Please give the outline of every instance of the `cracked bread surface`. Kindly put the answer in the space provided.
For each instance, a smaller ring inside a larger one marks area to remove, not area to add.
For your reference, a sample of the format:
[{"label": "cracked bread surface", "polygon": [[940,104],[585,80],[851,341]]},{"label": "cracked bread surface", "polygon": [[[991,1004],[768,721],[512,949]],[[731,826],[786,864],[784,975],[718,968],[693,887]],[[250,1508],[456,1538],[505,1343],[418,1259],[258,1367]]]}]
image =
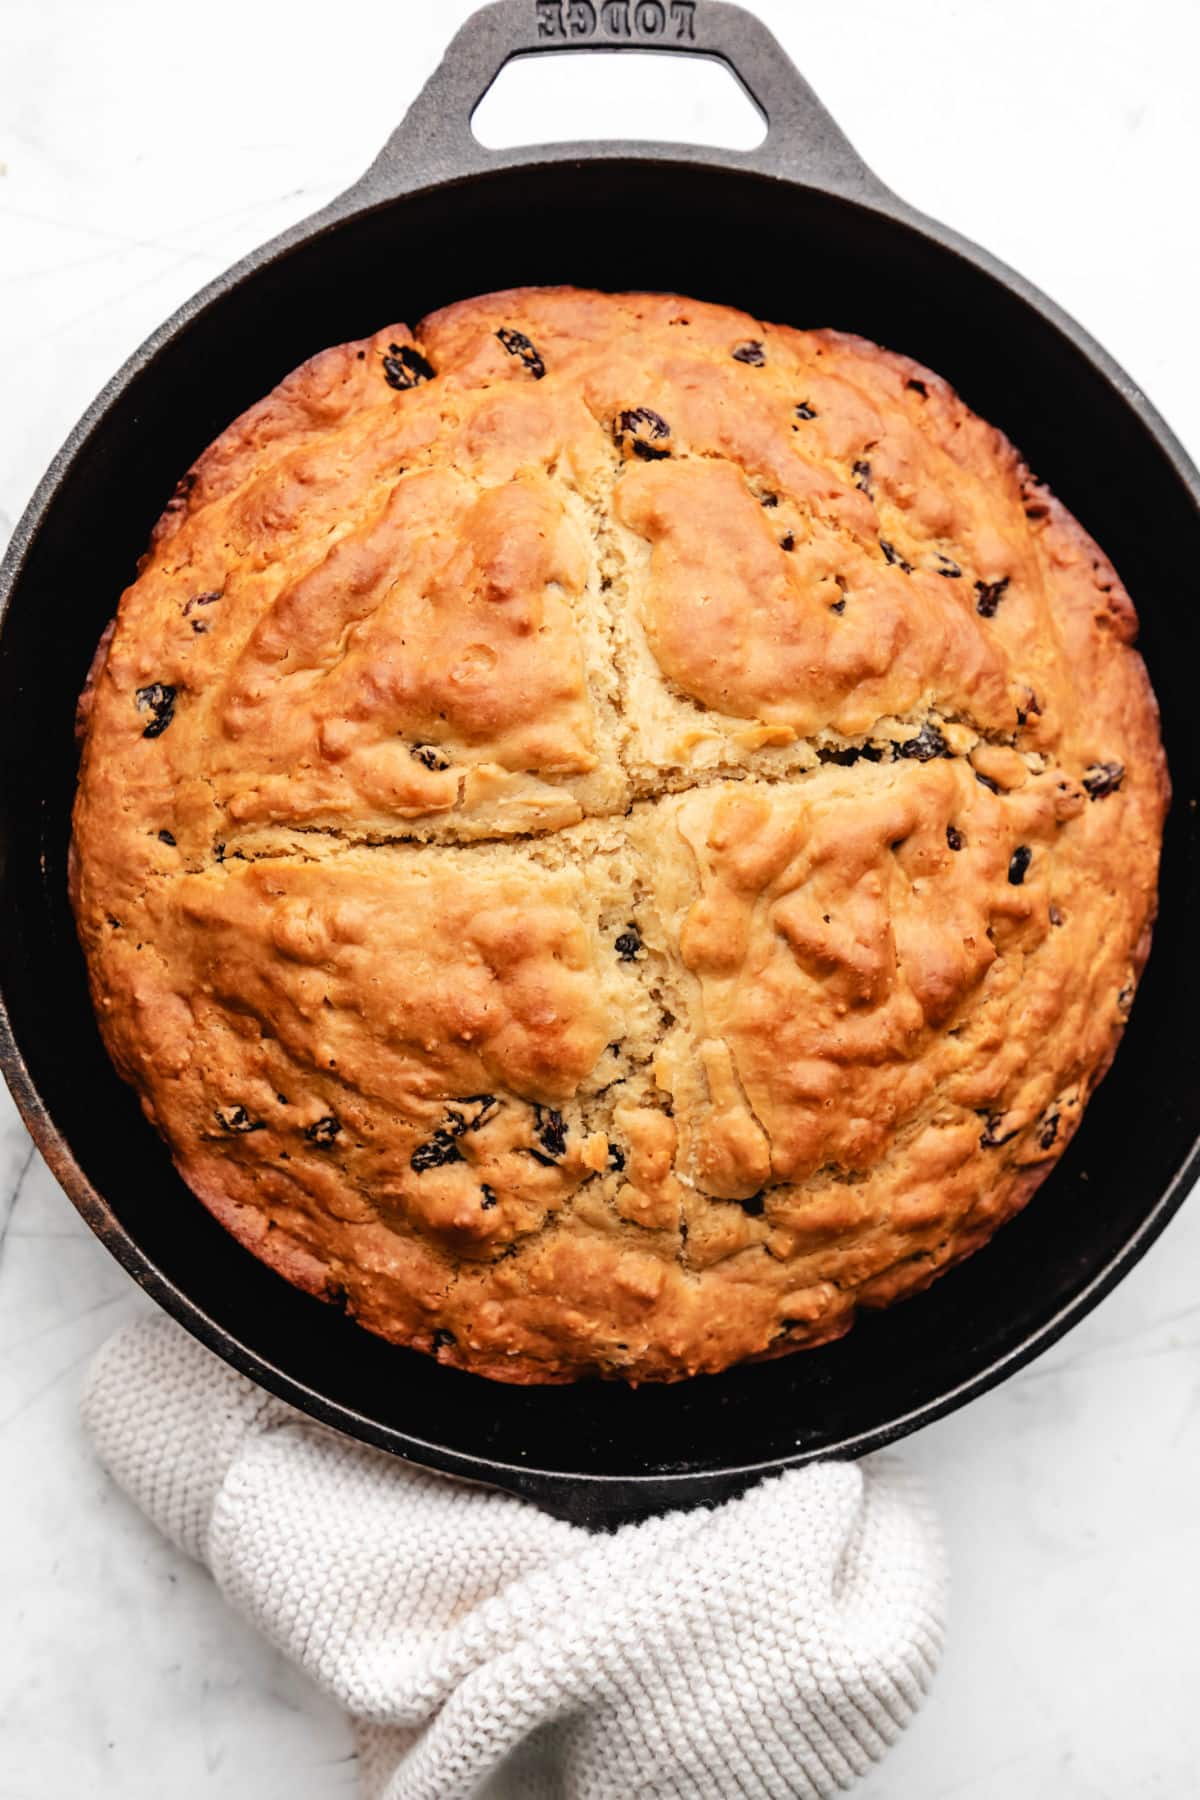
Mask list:
[{"label": "cracked bread surface", "polygon": [[181,482],[97,655],[80,707],[83,752],[74,820],[72,898],[102,1036],[189,1185],[238,1240],[282,1274],[385,1337],[504,1381],[674,1379],[826,1341],[979,1247],[1046,1179],[1113,1056],[1148,949],[1168,781],[1131,603],[1106,557],[993,430],[927,368],[837,331],[795,331],[688,298],[561,289],[495,293],[317,355],[226,430]]}]

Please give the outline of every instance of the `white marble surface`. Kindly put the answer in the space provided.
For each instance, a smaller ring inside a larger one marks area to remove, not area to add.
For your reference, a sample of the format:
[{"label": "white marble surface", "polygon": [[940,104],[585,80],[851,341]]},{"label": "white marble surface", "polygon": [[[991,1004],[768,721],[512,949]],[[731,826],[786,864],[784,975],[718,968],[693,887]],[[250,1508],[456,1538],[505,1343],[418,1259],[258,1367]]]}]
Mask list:
[{"label": "white marble surface", "polygon": [[[866,1800],[1180,1800],[1200,1792],[1200,1648],[1195,1609],[1200,1542],[1200,1206],[1192,1205],[1120,1290],[1063,1344],[1001,1390],[910,1442],[905,1454],[926,1473],[945,1518],[956,1577],[953,1628],[943,1672],[924,1716],[891,1760],[861,1789]],[[222,0],[190,13],[142,0],[11,0],[0,9],[0,536],[16,518],[46,461],[93,392],[139,339],[210,274],[344,185],[371,158],[467,7],[461,0],[342,0],[337,9]],[[0,1127],[0,1798],[219,1796],[224,1800],[328,1800],[354,1791],[354,1768],[341,1719],[224,1608],[203,1576],[164,1545],[97,1471],[76,1422],[79,1375],[92,1348],[145,1301],[78,1223],[3,1099]],[[1075,312],[1130,368],[1194,450],[1200,447],[1200,368],[1193,337],[1200,286],[1193,190],[1199,150],[1192,76],[1200,53],[1200,13],[1191,2],[1088,0],[859,0],[843,8],[757,3],[866,157],[898,191],[997,250]],[[551,82],[498,99],[489,128],[513,136],[536,102],[553,130],[634,135],[647,114],[641,88],[606,58],[555,104]],[[718,103],[674,68],[659,71],[665,136],[719,129]]]}]

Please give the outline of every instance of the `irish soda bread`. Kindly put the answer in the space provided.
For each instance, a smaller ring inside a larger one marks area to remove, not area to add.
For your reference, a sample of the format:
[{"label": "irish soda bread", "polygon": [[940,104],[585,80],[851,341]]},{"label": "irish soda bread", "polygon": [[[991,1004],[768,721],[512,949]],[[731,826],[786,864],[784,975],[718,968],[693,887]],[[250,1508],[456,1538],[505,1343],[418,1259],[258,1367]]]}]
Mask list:
[{"label": "irish soda bread", "polygon": [[73,899],[104,1040],[193,1190],[242,1243],[295,1284],[341,1303],[372,1332],[510,1382],[675,1378],[828,1340],[977,1248],[1032,1195],[1063,1151],[1114,1052],[1148,946],[1167,775],[1129,599],[1104,555],[995,432],[925,367],[836,331],[799,332],[681,298],[530,289],[487,296],[318,355],[226,430],[179,485],[97,660],[80,709],[85,740],[75,819]]}]

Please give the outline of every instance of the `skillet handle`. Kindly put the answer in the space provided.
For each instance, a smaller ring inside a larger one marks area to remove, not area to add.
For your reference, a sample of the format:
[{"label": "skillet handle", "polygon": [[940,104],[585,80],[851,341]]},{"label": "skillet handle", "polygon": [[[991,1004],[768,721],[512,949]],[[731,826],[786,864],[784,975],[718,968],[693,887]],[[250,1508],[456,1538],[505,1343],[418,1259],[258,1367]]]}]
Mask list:
[{"label": "skillet handle", "polygon": [[[503,68],[515,57],[559,51],[646,51],[707,56],[726,65],[767,121],[767,138],[751,152],[654,143],[635,146],[639,155],[748,167],[865,199],[886,194],[764,24],[752,13],[724,0],[493,0],[467,19],[450,43],[440,63],[371,167],[334,205],[333,210],[385,201],[427,184],[530,160],[529,147],[494,152],[483,146],[471,131],[471,116]],[[590,159],[628,155],[628,143],[602,142],[538,145],[538,161],[572,161],[584,151]]]}]

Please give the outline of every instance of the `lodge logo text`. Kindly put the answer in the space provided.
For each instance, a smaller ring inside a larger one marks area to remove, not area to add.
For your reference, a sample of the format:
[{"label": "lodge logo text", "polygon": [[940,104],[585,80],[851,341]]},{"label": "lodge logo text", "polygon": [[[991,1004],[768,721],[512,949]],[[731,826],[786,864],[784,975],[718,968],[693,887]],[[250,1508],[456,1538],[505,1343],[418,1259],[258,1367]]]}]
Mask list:
[{"label": "lodge logo text", "polygon": [[585,40],[599,37],[619,41],[654,41],[659,40],[694,41],[695,0],[535,0],[538,38],[552,40]]}]

